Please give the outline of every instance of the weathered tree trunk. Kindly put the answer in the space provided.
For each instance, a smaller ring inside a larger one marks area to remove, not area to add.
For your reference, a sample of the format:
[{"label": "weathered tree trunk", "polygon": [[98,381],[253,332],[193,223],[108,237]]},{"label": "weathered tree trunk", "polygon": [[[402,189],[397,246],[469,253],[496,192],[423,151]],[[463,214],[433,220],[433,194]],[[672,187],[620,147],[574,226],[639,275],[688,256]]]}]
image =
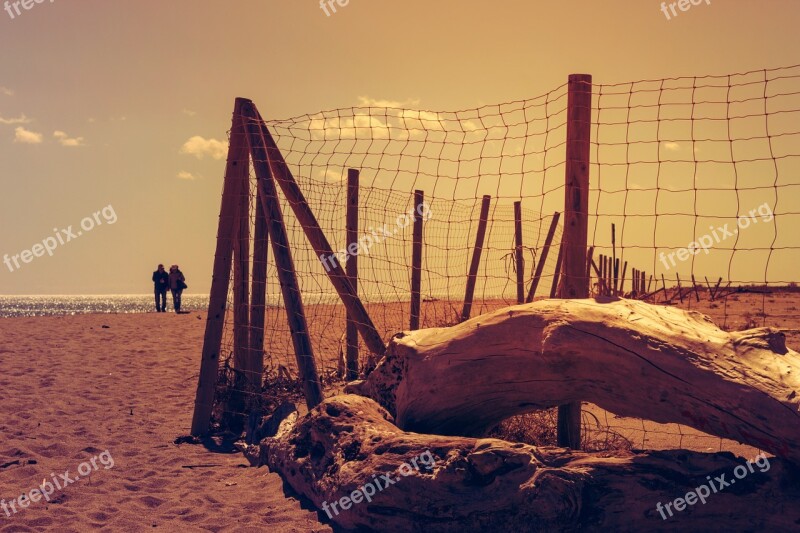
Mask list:
[{"label": "weathered tree trunk", "polygon": [[368,379],[347,389],[373,398],[395,415],[398,426],[404,430],[445,435],[480,435],[508,416],[576,401],[589,401],[620,416],[643,418],[662,423],[681,423],[713,435],[737,440],[800,464],[800,356],[785,346],[785,334],[769,328],[727,333],[702,314],[630,300],[544,300],[506,308],[448,328],[436,328],[398,334],[391,342],[388,353]]},{"label": "weathered tree trunk", "polygon": [[[252,464],[265,464],[282,474],[292,488],[309,499],[341,527],[370,531],[437,532],[641,531],[710,530],[757,531],[763,530],[792,531],[800,524],[800,474],[795,467],[778,459],[761,457],[749,466],[729,453],[704,454],[680,451],[605,457],[557,448],[540,448],[497,440],[406,433],[393,425],[390,414],[370,399],[353,395],[331,397],[282,433],[246,450]],[[672,502],[697,489],[710,495],[678,512]],[[738,467],[747,473],[739,479],[734,469]],[[718,477],[726,483],[735,482],[724,489]]]}]

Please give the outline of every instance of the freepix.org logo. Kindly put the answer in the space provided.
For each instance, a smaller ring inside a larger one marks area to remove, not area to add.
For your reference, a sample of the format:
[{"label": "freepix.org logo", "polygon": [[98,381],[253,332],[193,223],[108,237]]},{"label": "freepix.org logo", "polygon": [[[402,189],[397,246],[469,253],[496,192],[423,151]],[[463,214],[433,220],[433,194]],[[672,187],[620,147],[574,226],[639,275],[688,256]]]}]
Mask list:
[{"label": "freepix.org logo", "polygon": [[[30,10],[37,4],[45,2],[45,0],[21,0],[9,1],[5,1],[3,9],[7,12],[9,16],[12,20],[21,15],[22,11],[20,7],[25,10]],[[49,0],[49,3],[53,3],[55,0]]]}]

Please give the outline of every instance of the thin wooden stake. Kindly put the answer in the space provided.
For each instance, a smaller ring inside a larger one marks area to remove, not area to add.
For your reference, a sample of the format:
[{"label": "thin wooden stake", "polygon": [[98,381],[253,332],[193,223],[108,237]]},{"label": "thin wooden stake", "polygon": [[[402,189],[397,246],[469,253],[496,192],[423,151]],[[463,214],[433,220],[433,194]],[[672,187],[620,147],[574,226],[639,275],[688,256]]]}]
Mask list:
[{"label": "thin wooden stake", "polygon": [[517,293],[517,303],[522,304],[525,298],[524,283],[524,263],[523,244],[522,227],[521,200],[514,203],[515,231],[515,261],[516,271]]},{"label": "thin wooden stake", "polygon": [[540,256],[537,263],[533,280],[526,299],[526,303],[532,302],[541,279],[543,271],[560,218],[560,213],[556,211],[553,215],[546,239]]},{"label": "thin wooden stake", "polygon": [[[348,169],[348,176],[346,222],[346,241],[348,245],[358,242],[359,179],[359,171],[355,169]],[[346,380],[351,381],[358,379],[359,374],[358,329],[351,313],[347,310],[346,321]],[[346,272],[355,296],[358,296],[358,254],[351,254],[346,264]]]},{"label": "thin wooden stake", "polygon": [[619,263],[616,256],[616,236],[615,225],[616,224],[612,223],[612,251],[613,255],[612,257],[613,279],[613,295],[616,296],[618,291],[618,283],[619,267]]},{"label": "thin wooden stake", "polygon": [[424,198],[424,192],[420,190],[415,190],[414,195],[414,218],[412,252],[412,265],[410,319],[410,329],[415,330],[419,329],[419,323],[421,308],[421,280],[422,258],[423,234],[423,221],[422,217]]},{"label": "thin wooden stake", "polygon": [[696,300],[699,304],[700,300],[700,299],[698,287],[695,278],[694,274],[691,275],[692,283],[693,287],[696,298]]},{"label": "thin wooden stake", "polygon": [[712,300],[716,299],[716,296],[717,298],[719,288],[724,278],[720,277],[714,289],[714,292],[712,296]]},{"label": "thin wooden stake", "polygon": [[467,280],[464,303],[461,315],[461,322],[465,321],[470,318],[478,270],[484,245],[485,235],[491,198],[489,195],[483,195],[479,221],[473,253]]},{"label": "thin wooden stake", "polygon": [[588,280],[590,288],[590,294],[591,292],[591,267],[593,263],[593,258],[595,247],[591,246],[588,251],[587,255],[586,274],[586,279]]},{"label": "thin wooden stake", "polygon": [[559,284],[561,271],[562,271],[564,247],[563,240],[562,243],[559,247],[555,269],[550,293],[550,298],[556,298],[558,293]]},{"label": "thin wooden stake", "polygon": [[624,287],[627,270],[628,266],[628,262],[626,261],[625,260],[623,269],[621,274],[620,281],[619,289],[618,293],[620,293],[624,295]]}]

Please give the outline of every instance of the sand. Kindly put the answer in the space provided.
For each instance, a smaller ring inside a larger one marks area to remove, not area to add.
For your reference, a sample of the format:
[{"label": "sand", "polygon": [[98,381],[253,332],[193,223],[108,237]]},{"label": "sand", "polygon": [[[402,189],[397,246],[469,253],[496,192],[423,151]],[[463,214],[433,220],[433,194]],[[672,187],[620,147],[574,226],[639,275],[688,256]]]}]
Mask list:
[{"label": "sand", "polygon": [[[73,477],[81,463],[108,450],[115,464],[109,470],[97,459],[98,470],[55,493],[49,503],[41,501],[9,517],[0,509],[0,531],[85,531],[96,528],[118,531],[170,530],[211,531],[328,532],[332,530],[318,521],[316,512],[303,509],[298,499],[286,495],[281,478],[265,469],[246,468],[246,462],[239,453],[211,453],[200,445],[173,445],[175,438],[189,432],[205,314],[101,315],[0,319],[0,497],[7,501],[40,485],[52,473],[70,472]],[[214,465],[189,469],[193,465]]]},{"label": "sand", "polygon": [[[37,502],[8,516],[0,509],[0,532],[53,530],[84,531],[94,528],[122,531],[164,530],[211,531],[331,532],[330,527],[321,523],[322,516],[297,498],[279,476],[264,469],[249,469],[241,454],[213,452],[200,445],[174,444],[175,438],[189,433],[206,314],[195,312],[188,314],[93,315],[58,317],[0,319],[0,499],[10,500],[37,487],[53,473],[76,472],[81,463],[108,451],[115,464],[109,470],[99,463],[97,471],[53,494],[50,502]],[[684,447],[701,451],[729,450],[750,459],[756,450],[700,433],[683,426],[663,426],[637,420],[619,419],[593,407],[587,408],[605,424],[617,426],[640,448],[662,449]],[[729,299],[727,312],[735,329],[743,325],[745,313],[756,314],[765,302],[769,321],[788,328],[798,328],[797,310],[800,305],[800,294],[778,294],[769,296],[743,295]],[[718,319],[725,307],[705,301],[698,307]],[[788,343],[797,349],[800,339],[793,333]],[[333,346],[327,353],[335,357]]]}]

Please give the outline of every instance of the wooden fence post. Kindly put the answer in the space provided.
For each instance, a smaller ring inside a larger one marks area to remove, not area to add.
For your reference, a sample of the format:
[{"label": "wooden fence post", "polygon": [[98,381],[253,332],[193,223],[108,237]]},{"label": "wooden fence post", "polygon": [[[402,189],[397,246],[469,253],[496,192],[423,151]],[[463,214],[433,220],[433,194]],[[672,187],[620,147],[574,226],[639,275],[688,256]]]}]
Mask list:
[{"label": "wooden fence post", "polygon": [[410,314],[410,329],[415,330],[419,329],[419,325],[421,308],[421,280],[422,258],[423,234],[423,226],[422,209],[424,201],[424,192],[420,190],[414,190],[414,222],[413,226],[411,291]]},{"label": "wooden fence post", "polygon": [[190,434],[197,436],[206,434],[209,429],[218,375],[219,361],[231,271],[236,218],[238,209],[238,195],[242,180],[237,178],[242,167],[248,169],[248,151],[242,119],[242,108],[246,100],[237,98],[235,103],[218,226],[212,279],[198,382]]},{"label": "wooden fence post", "polygon": [[[346,241],[347,245],[358,242],[359,175],[359,171],[355,169],[348,169],[346,224]],[[347,310],[346,337],[346,380],[351,381],[358,379],[359,372],[358,357],[358,333],[357,326],[351,312]],[[351,254],[346,264],[346,272],[355,296],[358,296],[358,254]]]},{"label": "wooden fence post", "polygon": [[256,390],[260,390],[262,381],[264,357],[264,331],[266,308],[267,273],[268,245],[268,230],[266,216],[259,198],[257,188],[255,204],[254,248],[253,255],[250,313],[250,323],[249,354],[251,377],[250,375],[251,384]]},{"label": "wooden fence post", "polygon": [[461,315],[461,322],[465,321],[470,318],[478,270],[483,249],[490,205],[491,197],[485,194],[482,199],[482,203],[478,225],[476,239],[466,285],[465,298]]},{"label": "wooden fence post", "polygon": [[[588,216],[591,126],[592,114],[592,77],[588,75],[570,75],[568,85],[566,158],[565,179],[565,199],[564,230],[562,240],[564,251],[561,271],[562,275],[560,297],[570,299],[587,298],[589,293],[588,281],[585,272],[588,241]],[[559,445],[576,449],[580,449],[581,439],[581,403],[579,400],[559,407],[558,414],[557,440]]]},{"label": "wooden fence post", "polygon": [[236,378],[227,405],[227,423],[232,431],[239,432],[243,426],[246,402],[246,396],[255,392],[250,386],[250,324],[249,310],[250,302],[250,209],[249,166],[239,166],[237,178],[241,183],[237,200],[238,204],[233,262],[234,267],[233,302],[234,325],[233,346],[233,367]]},{"label": "wooden fence post", "polygon": [[517,304],[524,303],[525,294],[524,289],[524,264],[523,245],[522,226],[521,201],[516,201],[514,205],[515,231],[515,261],[516,271],[517,293]]}]

